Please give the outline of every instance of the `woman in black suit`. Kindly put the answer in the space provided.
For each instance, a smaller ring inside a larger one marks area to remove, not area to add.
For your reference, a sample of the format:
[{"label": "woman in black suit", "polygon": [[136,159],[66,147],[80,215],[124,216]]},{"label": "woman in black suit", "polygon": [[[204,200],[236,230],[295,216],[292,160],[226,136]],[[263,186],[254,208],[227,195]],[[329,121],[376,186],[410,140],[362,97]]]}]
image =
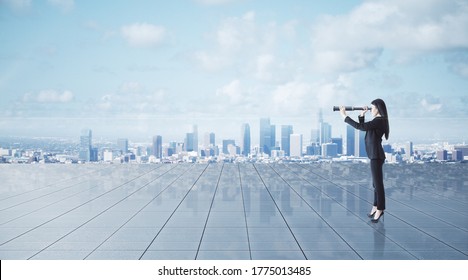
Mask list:
[{"label": "woman in black suit", "polygon": [[382,168],[385,161],[385,154],[382,147],[382,135],[388,140],[389,132],[389,126],[387,110],[385,103],[382,99],[377,99],[371,102],[371,112],[374,118],[374,119],[368,122],[364,122],[364,115],[368,110],[367,105],[359,117],[359,123],[351,119],[346,113],[344,106],[340,106],[340,112],[343,117],[345,122],[359,130],[366,131],[365,140],[366,151],[371,163],[371,168],[374,190],[374,201],[372,210],[368,215],[372,222],[377,223],[384,213],[385,207],[385,194],[383,180],[383,172]]}]

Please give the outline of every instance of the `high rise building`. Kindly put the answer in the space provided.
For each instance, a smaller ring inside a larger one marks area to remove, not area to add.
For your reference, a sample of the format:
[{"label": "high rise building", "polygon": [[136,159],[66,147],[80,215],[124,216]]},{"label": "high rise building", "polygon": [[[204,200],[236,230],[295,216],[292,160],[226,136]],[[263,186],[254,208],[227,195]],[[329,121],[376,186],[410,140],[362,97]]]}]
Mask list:
[{"label": "high rise building", "polygon": [[194,133],[186,133],[185,143],[184,144],[185,150],[186,152],[190,152],[194,151]]},{"label": "high rise building", "polygon": [[162,157],[162,136],[158,135],[154,136],[153,137],[153,148],[152,146],[153,155],[157,158],[161,159]]},{"label": "high rise building", "polygon": [[352,126],[348,125],[347,124],[346,133],[346,155],[349,156],[354,156],[355,154],[355,130]]},{"label": "high rise building", "polygon": [[248,123],[244,123],[242,126],[241,133],[241,154],[245,156],[248,156],[250,153],[251,146],[250,127]]},{"label": "high rise building", "polygon": [[91,160],[92,140],[92,131],[89,129],[85,129],[81,131],[80,141],[80,145],[79,156],[80,160],[89,162]]},{"label": "high rise building", "polygon": [[198,127],[197,125],[193,125],[193,151],[194,151],[198,153]]},{"label": "high rise building", "polygon": [[320,128],[320,142],[321,144],[326,143],[331,143],[332,128],[330,124],[325,122],[322,122]]},{"label": "high rise building", "polygon": [[230,154],[230,152],[228,148],[229,148],[229,145],[231,145],[235,147],[235,140],[229,139],[227,140],[223,140],[223,153],[226,154]]},{"label": "high rise building", "polygon": [[120,150],[121,154],[125,154],[128,153],[128,139],[124,138],[120,138],[116,140],[118,141],[117,142],[118,150]]},{"label": "high rise building", "polygon": [[405,143],[405,157],[406,159],[410,159],[414,154],[413,147],[413,143],[410,141],[409,141]]},{"label": "high rise building", "polygon": [[336,157],[338,154],[337,149],[338,151],[338,145],[335,143],[326,143],[322,144],[322,156],[325,157]]},{"label": "high rise building", "polygon": [[204,135],[204,147],[207,148],[215,146],[215,133],[211,132],[211,133],[206,132]]},{"label": "high rise building", "polygon": [[260,152],[262,153],[271,154],[271,145],[272,141],[271,132],[271,128],[270,119],[268,118],[261,118],[260,121]]},{"label": "high rise building", "polygon": [[290,156],[290,135],[293,134],[293,126],[291,125],[282,125],[281,128],[281,147],[284,152],[285,156]]},{"label": "high rise building", "polygon": [[197,125],[193,125],[192,130],[192,132],[186,134],[185,143],[185,151],[190,152],[194,151],[198,153],[198,129]]},{"label": "high rise building", "polygon": [[271,125],[270,128],[270,140],[271,138],[270,145],[270,150],[271,150],[275,147],[277,147],[276,140],[276,127],[275,125]]},{"label": "high rise building", "polygon": [[290,156],[293,157],[301,157],[302,155],[302,134],[291,134],[290,137]]},{"label": "high rise building", "polygon": [[338,154],[342,155],[343,153],[343,140],[340,136],[339,138],[331,138],[331,143],[335,143],[337,146],[337,152],[336,150],[337,154]]},{"label": "high rise building", "polygon": [[355,130],[355,156],[358,157],[367,157],[367,153],[365,147],[365,131],[357,130]]},{"label": "high rise building", "polygon": [[447,150],[443,150],[441,151],[437,151],[437,160],[440,161],[446,161],[448,158],[448,154]]}]

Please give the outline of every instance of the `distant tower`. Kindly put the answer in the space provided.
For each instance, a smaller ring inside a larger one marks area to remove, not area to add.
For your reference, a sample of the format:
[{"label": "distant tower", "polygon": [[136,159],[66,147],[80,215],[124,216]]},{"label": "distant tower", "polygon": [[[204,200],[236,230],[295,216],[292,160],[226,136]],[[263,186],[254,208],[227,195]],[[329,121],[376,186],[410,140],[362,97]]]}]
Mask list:
[{"label": "distant tower", "polygon": [[228,154],[230,154],[229,149],[228,149],[230,145],[234,146],[235,148],[235,140],[229,139],[228,140],[224,140],[222,141],[223,143],[223,153],[227,155]]},{"label": "distant tower", "polygon": [[241,154],[245,156],[248,156],[250,152],[251,146],[250,127],[248,123],[244,123],[242,126],[241,133],[241,139],[242,137],[241,144]]},{"label": "distant tower", "polygon": [[272,141],[271,132],[272,128],[270,124],[270,119],[268,118],[261,118],[260,121],[260,152],[262,152],[270,155],[271,153],[271,145]]},{"label": "distant tower", "polygon": [[347,124],[346,133],[346,155],[349,156],[355,156],[355,130],[352,126],[348,125]]},{"label": "distant tower", "polygon": [[407,141],[409,142],[406,142],[405,147],[405,156],[408,160],[409,159],[414,155],[413,147],[413,143],[411,141]]},{"label": "distant tower", "polygon": [[290,135],[293,134],[293,126],[291,125],[282,125],[281,130],[281,147],[285,154],[285,156],[290,156]]},{"label": "distant tower", "polygon": [[204,148],[209,148],[215,146],[215,133],[211,132],[211,133],[206,132],[204,136]]},{"label": "distant tower", "polygon": [[193,125],[193,151],[197,152],[198,154],[198,129],[197,125]]},{"label": "distant tower", "polygon": [[338,154],[342,155],[343,153],[343,140],[340,136],[339,138],[331,138],[331,143],[335,143],[337,146],[337,152],[336,150],[337,154]]},{"label": "distant tower", "polygon": [[331,141],[331,130],[332,128],[330,124],[323,121],[323,114],[322,109],[320,109],[318,118],[319,120],[319,144],[330,143]]},{"label": "distant tower", "polygon": [[153,155],[157,158],[162,158],[162,136],[158,135],[154,136],[153,137]]},{"label": "distant tower", "polygon": [[117,144],[118,148],[121,152],[121,153],[125,155],[128,151],[128,139],[124,138],[120,138],[117,140]]},{"label": "distant tower", "polygon": [[190,152],[194,151],[194,133],[186,133],[185,144],[184,142],[185,151]]},{"label": "distant tower", "polygon": [[91,160],[92,140],[92,131],[89,129],[85,129],[81,131],[80,142],[80,147],[79,156],[80,160],[89,162]]},{"label": "distant tower", "polygon": [[365,131],[355,130],[355,156],[358,157],[367,157],[367,153],[365,147]]},{"label": "distant tower", "polygon": [[290,156],[293,157],[301,157],[302,155],[302,134],[291,134],[290,137]]}]

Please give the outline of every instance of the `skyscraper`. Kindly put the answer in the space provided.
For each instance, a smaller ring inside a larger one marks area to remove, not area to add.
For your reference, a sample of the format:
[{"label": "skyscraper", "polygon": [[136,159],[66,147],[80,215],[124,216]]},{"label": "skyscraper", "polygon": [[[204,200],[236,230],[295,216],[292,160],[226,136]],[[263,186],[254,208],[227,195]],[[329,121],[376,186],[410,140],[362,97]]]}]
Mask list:
[{"label": "skyscraper", "polygon": [[209,148],[215,146],[215,133],[211,132],[211,133],[206,132],[204,136],[204,146],[205,148]]},{"label": "skyscraper", "polygon": [[357,130],[355,130],[355,156],[358,157],[367,157],[367,153],[365,147],[365,131]]},{"label": "skyscraper", "polygon": [[355,130],[352,126],[348,125],[347,124],[346,133],[346,155],[349,156],[354,156],[355,154]]},{"label": "skyscraper", "polygon": [[186,133],[185,144],[184,142],[185,151],[190,152],[194,151],[194,133]]},{"label": "skyscraper", "polygon": [[193,151],[194,151],[198,153],[198,127],[197,125],[193,125]]},{"label": "skyscraper", "polygon": [[154,136],[153,137],[153,147],[152,152],[153,150],[153,155],[157,158],[161,159],[162,157],[162,136],[158,135]]},{"label": "skyscraper", "polygon": [[302,155],[302,134],[291,134],[290,137],[290,156],[293,157],[301,157]]},{"label": "skyscraper", "polygon": [[411,141],[407,141],[409,142],[406,142],[405,147],[405,158],[409,160],[414,154],[413,147],[413,143]]},{"label": "skyscraper", "polygon": [[229,139],[227,140],[223,140],[223,153],[227,155],[228,154],[230,154],[229,149],[228,149],[230,145],[234,146],[235,148],[235,140]]},{"label": "skyscraper", "polygon": [[117,144],[118,148],[121,152],[121,154],[126,154],[128,151],[128,139],[124,138],[121,138],[117,139]]},{"label": "skyscraper", "polygon": [[342,155],[343,153],[343,140],[340,136],[339,138],[331,138],[331,143],[335,143],[337,145],[337,149],[336,153]]},{"label": "skyscraper", "polygon": [[89,129],[85,129],[81,131],[80,142],[80,147],[79,156],[80,160],[89,162],[91,159],[92,139],[92,131]]},{"label": "skyscraper", "polygon": [[285,156],[290,156],[290,135],[293,134],[293,126],[291,125],[282,125],[281,130],[281,147],[285,154]]},{"label": "skyscraper", "polygon": [[322,144],[327,143],[331,143],[331,134],[332,134],[331,130],[332,128],[330,124],[325,122],[322,122],[320,128],[320,143]]},{"label": "skyscraper", "polygon": [[270,119],[268,118],[261,118],[260,121],[260,152],[262,152],[270,155],[271,151],[271,140],[272,142],[271,135],[271,130]]},{"label": "skyscraper", "polygon": [[248,156],[250,153],[251,146],[250,127],[248,123],[244,123],[242,126],[241,133],[241,139],[242,137],[241,144],[241,154],[245,156]]}]

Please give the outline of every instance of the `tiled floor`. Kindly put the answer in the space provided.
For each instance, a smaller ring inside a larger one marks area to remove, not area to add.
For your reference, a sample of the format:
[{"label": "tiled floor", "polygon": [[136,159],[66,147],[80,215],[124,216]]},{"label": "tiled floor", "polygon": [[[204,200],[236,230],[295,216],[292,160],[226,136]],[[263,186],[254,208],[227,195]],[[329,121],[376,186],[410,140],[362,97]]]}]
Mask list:
[{"label": "tiled floor", "polygon": [[363,163],[317,163],[313,164],[219,164],[135,165],[0,165],[0,259],[285,259],[439,259],[468,259],[468,164],[384,165],[387,208],[383,221],[373,225],[365,214],[370,210],[373,195],[369,166]]}]

